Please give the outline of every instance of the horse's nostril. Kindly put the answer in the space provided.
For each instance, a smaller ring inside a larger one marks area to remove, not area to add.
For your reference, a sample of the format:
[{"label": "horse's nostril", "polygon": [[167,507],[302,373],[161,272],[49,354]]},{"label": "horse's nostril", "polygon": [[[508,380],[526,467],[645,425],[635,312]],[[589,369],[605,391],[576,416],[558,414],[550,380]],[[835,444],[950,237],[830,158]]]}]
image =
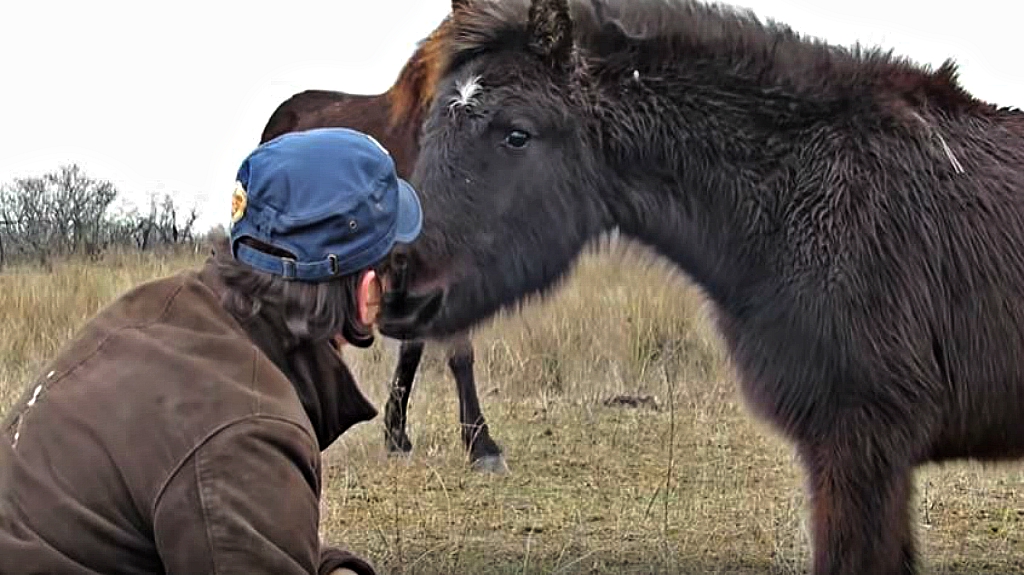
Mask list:
[{"label": "horse's nostril", "polygon": [[406,298],[408,294],[408,265],[407,260],[404,254],[393,254],[389,276],[390,284],[385,294],[384,294],[387,305],[396,310],[404,308],[406,304]]}]

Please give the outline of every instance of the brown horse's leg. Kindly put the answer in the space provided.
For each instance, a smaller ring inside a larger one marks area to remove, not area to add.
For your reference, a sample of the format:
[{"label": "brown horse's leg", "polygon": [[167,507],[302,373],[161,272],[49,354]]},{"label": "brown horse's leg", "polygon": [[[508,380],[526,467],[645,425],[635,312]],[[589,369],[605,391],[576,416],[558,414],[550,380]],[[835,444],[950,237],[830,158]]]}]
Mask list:
[{"label": "brown horse's leg", "polygon": [[477,470],[499,473],[506,473],[508,469],[500,448],[490,435],[488,426],[482,413],[478,397],[474,374],[474,353],[472,345],[467,336],[461,335],[451,342],[448,348],[448,365],[454,377],[457,387],[460,405],[460,419],[462,442],[469,453],[472,467]]},{"label": "brown horse's leg", "polygon": [[913,468],[908,459],[901,459],[885,449],[885,442],[870,443],[841,438],[833,442],[823,441],[811,446],[802,446],[800,450],[807,470],[812,511],[811,518],[813,537],[813,575],[850,575],[870,573],[880,575],[915,575],[917,563],[914,536],[910,521]]},{"label": "brown horse's leg", "polygon": [[407,408],[408,402],[417,369],[421,360],[424,347],[424,343],[420,341],[402,341],[400,349],[399,358],[395,373],[391,383],[389,396],[385,409],[384,421],[385,425],[385,440],[388,451],[392,453],[407,453],[411,451],[412,445],[406,433]]}]

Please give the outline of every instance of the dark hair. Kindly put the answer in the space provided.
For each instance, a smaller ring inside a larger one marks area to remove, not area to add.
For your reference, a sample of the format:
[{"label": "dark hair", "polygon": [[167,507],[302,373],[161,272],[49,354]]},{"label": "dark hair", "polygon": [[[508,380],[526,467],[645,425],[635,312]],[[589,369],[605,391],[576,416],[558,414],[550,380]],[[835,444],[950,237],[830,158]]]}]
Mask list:
[{"label": "dark hair", "polygon": [[[226,288],[222,302],[226,310],[244,324],[259,315],[285,337],[284,345],[289,348],[301,343],[327,340],[340,332],[349,343],[358,347],[369,347],[374,341],[373,329],[359,321],[357,294],[359,282],[365,270],[320,282],[309,282],[288,280],[253,268],[233,258],[227,237],[214,239],[213,262]],[[270,254],[289,257],[293,255],[249,238],[241,238],[241,242]]]}]

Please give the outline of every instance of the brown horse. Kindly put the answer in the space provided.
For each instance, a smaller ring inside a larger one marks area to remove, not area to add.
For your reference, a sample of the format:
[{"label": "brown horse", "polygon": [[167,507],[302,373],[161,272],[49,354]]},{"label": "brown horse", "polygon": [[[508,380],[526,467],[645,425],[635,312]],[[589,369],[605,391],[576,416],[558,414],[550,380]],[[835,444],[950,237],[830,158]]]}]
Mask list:
[{"label": "brown horse", "polygon": [[[424,40],[401,70],[395,83],[385,93],[374,95],[357,95],[334,91],[309,90],[295,94],[280,104],[271,115],[263,131],[260,142],[265,142],[285,133],[321,127],[348,127],[370,134],[392,153],[399,174],[408,179],[417,156],[419,134],[424,115],[432,100],[434,85],[441,65],[438,49],[445,30],[447,19]],[[500,447],[492,438],[480,406],[474,375],[474,351],[467,333],[446,337],[447,363],[456,383],[460,406],[461,438],[475,470],[505,474],[508,470]],[[424,341],[402,341],[398,363],[390,385],[390,393],[385,409],[385,442],[390,453],[408,453],[412,446],[406,430],[409,397],[424,348]]]},{"label": "brown horse", "polygon": [[683,0],[564,0],[475,0],[455,13],[433,105],[426,118],[412,181],[421,193],[425,215],[422,236],[396,262],[395,278],[409,287],[389,294],[381,331],[394,337],[430,337],[458,332],[559,282],[589,240],[613,226],[662,253],[703,287],[715,310],[749,407],[794,443],[800,454],[810,496],[814,574],[910,575],[918,570],[910,504],[914,472],[920,465],[957,459],[1004,460],[1024,455],[1024,114],[978,101],[958,84],[952,61],[933,71],[879,50],[846,49],[802,37],[784,25],[761,22],[748,12]]}]

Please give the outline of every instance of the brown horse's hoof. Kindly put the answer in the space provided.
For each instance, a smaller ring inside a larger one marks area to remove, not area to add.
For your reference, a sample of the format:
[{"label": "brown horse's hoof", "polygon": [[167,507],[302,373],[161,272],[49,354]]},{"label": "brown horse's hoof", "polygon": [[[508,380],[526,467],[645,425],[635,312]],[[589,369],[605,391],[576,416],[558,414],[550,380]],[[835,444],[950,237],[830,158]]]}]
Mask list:
[{"label": "brown horse's hoof", "polygon": [[412,445],[411,441],[406,434],[404,429],[401,428],[397,431],[392,431],[388,428],[385,428],[384,438],[387,451],[391,454],[397,454],[401,455],[408,454],[412,451]]},{"label": "brown horse's hoof", "polygon": [[503,456],[499,455],[488,455],[479,458],[471,462],[471,468],[475,471],[483,473],[489,473],[499,475],[508,475],[510,471]]}]

